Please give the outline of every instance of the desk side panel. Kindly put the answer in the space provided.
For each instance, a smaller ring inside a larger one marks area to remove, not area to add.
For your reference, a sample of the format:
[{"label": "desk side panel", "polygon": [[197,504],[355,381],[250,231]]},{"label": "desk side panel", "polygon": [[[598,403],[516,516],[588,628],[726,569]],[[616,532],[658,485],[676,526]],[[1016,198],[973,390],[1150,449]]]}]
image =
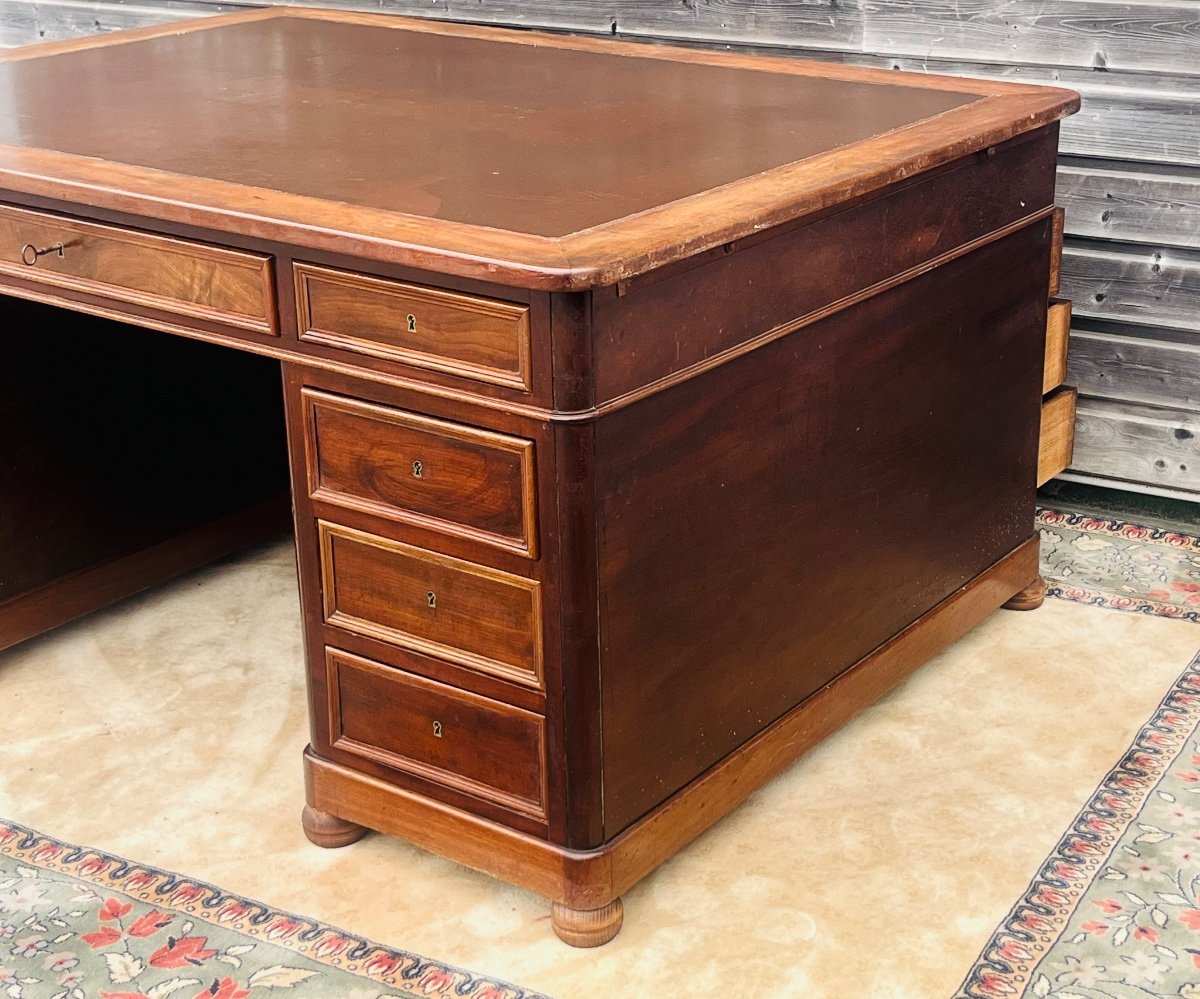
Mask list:
[{"label": "desk side panel", "polygon": [[613,836],[1031,537],[1051,227],[1046,219],[697,377],[601,417],[596,430],[600,576],[605,838]]},{"label": "desk side panel", "polygon": [[742,241],[594,294],[596,402],[602,405],[635,398],[666,383],[696,374],[724,353],[741,351],[771,332],[842,307],[848,298],[861,295],[911,269],[925,267],[941,256],[1037,214],[1053,205],[1058,127],[1053,125],[903,182],[875,196],[844,205],[788,229]]}]

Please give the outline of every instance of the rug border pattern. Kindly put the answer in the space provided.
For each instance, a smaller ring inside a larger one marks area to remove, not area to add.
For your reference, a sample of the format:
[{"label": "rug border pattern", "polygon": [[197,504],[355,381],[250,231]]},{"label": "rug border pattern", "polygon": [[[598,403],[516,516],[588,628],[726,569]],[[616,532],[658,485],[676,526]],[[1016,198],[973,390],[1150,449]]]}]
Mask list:
[{"label": "rug border pattern", "polygon": [[982,950],[970,972],[954,994],[954,999],[1006,999],[1024,994],[1041,959],[1059,939],[1091,883],[1108,862],[1130,824],[1137,817],[1156,786],[1195,734],[1200,722],[1200,652],[1172,686],[1116,766],[1105,777],[1020,898]]},{"label": "rug border pattern", "polygon": [[542,993],[530,991],[499,979],[484,976],[407,951],[384,946],[323,921],[284,910],[224,890],[215,885],[127,859],[98,849],[65,842],[8,819],[0,819],[0,853],[31,867],[82,881],[100,891],[111,890],[158,908],[169,909],[213,926],[235,931],[259,941],[285,948],[333,970],[354,974],[384,989],[420,990],[423,995],[451,995],[465,999],[550,999]]},{"label": "rug border pattern", "polygon": [[[1133,542],[1157,544],[1167,548],[1200,554],[1200,537],[1162,528],[1157,528],[1115,518],[1063,511],[1038,505],[1036,512],[1036,524],[1039,529],[1062,527]],[[1093,588],[1074,586],[1057,577],[1046,576],[1048,597],[1120,611],[1200,623],[1200,609],[1193,610],[1140,596],[1127,596]]]}]

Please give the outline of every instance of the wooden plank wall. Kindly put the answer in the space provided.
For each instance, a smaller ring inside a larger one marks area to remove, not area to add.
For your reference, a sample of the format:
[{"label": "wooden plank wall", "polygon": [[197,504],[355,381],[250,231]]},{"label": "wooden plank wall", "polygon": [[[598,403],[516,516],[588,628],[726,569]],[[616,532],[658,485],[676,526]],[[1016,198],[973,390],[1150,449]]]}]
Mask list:
[{"label": "wooden plank wall", "polygon": [[[1200,500],[1200,0],[642,0],[306,0],[316,5],[654,39],[683,40],[907,70],[1061,83],[1083,94],[1083,110],[1063,125],[1059,201],[1068,208],[1062,294],[1075,300],[1069,380],[1081,389],[1075,463],[1065,477]],[[0,45],[16,45],[187,17],[254,4],[197,0],[48,0],[0,0]]]}]

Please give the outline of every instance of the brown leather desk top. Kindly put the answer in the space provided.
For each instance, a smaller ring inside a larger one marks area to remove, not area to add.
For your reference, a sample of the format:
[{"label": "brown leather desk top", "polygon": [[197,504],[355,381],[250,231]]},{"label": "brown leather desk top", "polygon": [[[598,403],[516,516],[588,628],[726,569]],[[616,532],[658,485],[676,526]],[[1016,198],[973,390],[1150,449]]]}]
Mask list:
[{"label": "brown leather desk top", "polygon": [[613,281],[806,213],[1062,116],[1075,99],[1064,91],[896,74],[836,66],[362,15],[272,9],[17,51],[0,57],[0,188],[323,248],[335,237],[361,255],[537,287],[585,287]]}]

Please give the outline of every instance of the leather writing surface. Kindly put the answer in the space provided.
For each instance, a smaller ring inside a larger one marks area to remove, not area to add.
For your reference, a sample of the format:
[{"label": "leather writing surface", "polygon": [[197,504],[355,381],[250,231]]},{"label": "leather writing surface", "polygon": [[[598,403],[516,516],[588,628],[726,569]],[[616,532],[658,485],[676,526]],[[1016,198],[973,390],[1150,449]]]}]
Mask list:
[{"label": "leather writing surface", "polygon": [[979,99],[978,94],[841,80],[547,46],[288,17],[279,17],[0,64],[0,143],[62,152],[297,195],[554,238],[621,218],[931,117]]}]

